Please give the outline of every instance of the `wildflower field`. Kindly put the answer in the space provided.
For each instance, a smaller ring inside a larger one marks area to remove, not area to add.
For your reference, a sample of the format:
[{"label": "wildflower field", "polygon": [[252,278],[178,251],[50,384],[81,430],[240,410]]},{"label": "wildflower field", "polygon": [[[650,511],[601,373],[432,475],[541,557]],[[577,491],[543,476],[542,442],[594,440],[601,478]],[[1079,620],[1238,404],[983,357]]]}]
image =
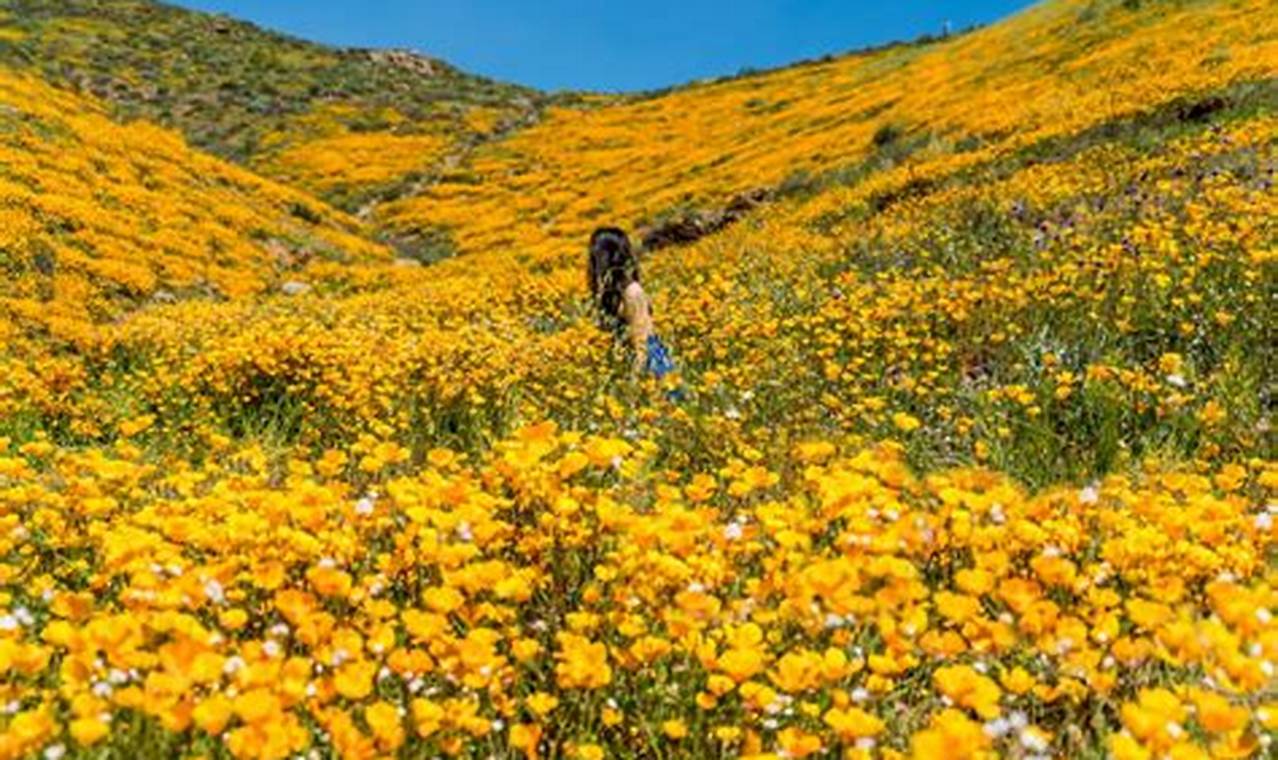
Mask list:
[{"label": "wildflower field", "polygon": [[[542,96],[412,60],[337,53],[140,0],[0,1],[0,758],[1116,758],[1261,758],[1278,756],[1278,445],[1278,12],[1268,0],[1050,0],[986,29],[639,96]],[[644,282],[681,371],[661,383],[630,378],[622,349],[596,327],[584,284],[585,237],[601,223],[644,232],[690,226],[754,197],[736,221],[644,252]],[[175,28],[204,42],[167,57],[158,41]],[[271,73],[257,81],[239,73],[215,76],[233,60]],[[210,92],[230,99],[208,117]]]}]

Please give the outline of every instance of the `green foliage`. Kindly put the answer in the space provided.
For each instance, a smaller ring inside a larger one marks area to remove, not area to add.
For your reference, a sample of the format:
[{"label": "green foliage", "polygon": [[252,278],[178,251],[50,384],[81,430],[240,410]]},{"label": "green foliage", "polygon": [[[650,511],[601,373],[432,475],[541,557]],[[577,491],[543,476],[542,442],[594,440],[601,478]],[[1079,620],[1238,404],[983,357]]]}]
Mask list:
[{"label": "green foliage", "polygon": [[195,12],[147,0],[5,0],[0,5],[24,36],[17,40],[0,40],[0,64],[35,68],[47,77],[90,92],[114,105],[122,118],[152,120],[181,130],[194,145],[240,162],[249,162],[272,149],[279,140],[297,136],[308,128],[304,118],[320,107],[336,111],[351,131],[383,130],[395,126],[389,115],[395,112],[407,123],[433,124],[445,131],[465,131],[461,119],[468,107],[481,106],[508,110],[513,118],[538,108],[542,99],[535,91],[464,73],[442,61],[406,53],[331,48],[290,37],[225,17]]}]

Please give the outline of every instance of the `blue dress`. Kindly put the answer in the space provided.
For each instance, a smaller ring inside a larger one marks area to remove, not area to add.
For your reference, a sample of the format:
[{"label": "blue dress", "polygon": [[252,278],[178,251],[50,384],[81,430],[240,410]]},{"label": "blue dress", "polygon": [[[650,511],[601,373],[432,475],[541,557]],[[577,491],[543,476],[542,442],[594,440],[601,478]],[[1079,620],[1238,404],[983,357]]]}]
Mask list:
[{"label": "blue dress", "polygon": [[675,365],[668,349],[657,335],[652,334],[647,337],[647,358],[645,370],[659,380],[675,370]]}]

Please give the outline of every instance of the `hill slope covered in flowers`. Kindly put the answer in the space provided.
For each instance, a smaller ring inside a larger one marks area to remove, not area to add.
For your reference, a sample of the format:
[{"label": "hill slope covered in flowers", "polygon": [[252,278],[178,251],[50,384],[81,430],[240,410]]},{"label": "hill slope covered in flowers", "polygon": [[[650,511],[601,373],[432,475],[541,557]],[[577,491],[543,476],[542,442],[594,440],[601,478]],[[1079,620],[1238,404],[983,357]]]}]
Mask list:
[{"label": "hill slope covered in flowers", "polygon": [[[66,753],[88,757],[494,756],[639,757],[1269,757],[1278,726],[1275,399],[1278,113],[1278,16],[1267,2],[1058,2],[955,39],[873,52],[651,96],[552,108],[538,122],[471,147],[455,166],[356,222],[311,196],[199,153],[160,126],[110,123],[107,108],[18,72],[0,74],[0,260],[8,269],[0,369],[0,672],[0,757]],[[682,400],[626,376],[620,351],[595,327],[582,293],[582,240],[594,223],[691,228],[748,194],[737,223],[644,258],[658,325],[680,361]],[[414,267],[371,240],[445,228],[460,255]],[[326,176],[398,176],[398,156],[340,147]]]},{"label": "hill slope covered in flowers", "polygon": [[[281,35],[227,17],[197,13],[149,0],[5,0],[0,7],[6,33],[0,36],[0,62],[34,71],[105,100],[121,118],[150,120],[181,131],[192,144],[316,192],[348,209],[432,175],[446,160],[464,153],[471,144],[536,116],[544,96],[532,90],[467,74],[440,60],[409,52],[332,48]],[[354,169],[375,164],[376,172]]]}]

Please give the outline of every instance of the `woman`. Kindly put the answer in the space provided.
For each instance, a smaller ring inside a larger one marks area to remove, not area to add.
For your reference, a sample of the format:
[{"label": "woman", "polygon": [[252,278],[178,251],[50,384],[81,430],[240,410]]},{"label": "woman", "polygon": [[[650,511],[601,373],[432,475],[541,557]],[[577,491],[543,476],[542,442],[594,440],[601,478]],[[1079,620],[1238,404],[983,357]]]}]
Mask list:
[{"label": "woman", "polygon": [[615,226],[596,229],[589,240],[588,279],[592,297],[600,318],[600,326],[627,340],[633,351],[633,371],[637,375],[646,370],[659,379],[675,369],[667,350],[654,331],[651,304],[641,285],[637,258],[625,233]]}]

